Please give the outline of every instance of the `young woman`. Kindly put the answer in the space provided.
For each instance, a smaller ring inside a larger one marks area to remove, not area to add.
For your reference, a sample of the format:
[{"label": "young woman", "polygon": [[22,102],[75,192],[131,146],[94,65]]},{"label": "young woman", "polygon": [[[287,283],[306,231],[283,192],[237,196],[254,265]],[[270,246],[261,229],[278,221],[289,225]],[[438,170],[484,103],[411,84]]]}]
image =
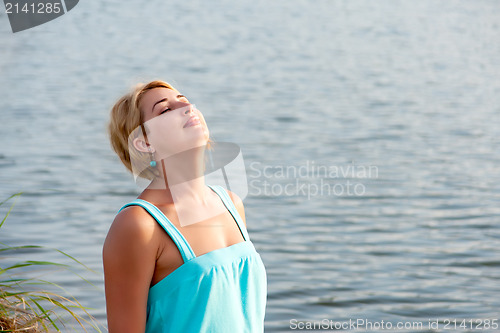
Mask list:
[{"label": "young woman", "polygon": [[103,247],[103,255],[108,325],[109,333],[166,332],[196,333],[201,332],[262,332],[266,302],[266,273],[261,259],[248,237],[242,201],[237,195],[219,186],[207,186],[203,176],[206,146],[210,144],[208,127],[202,115],[189,100],[170,85],[162,81],[155,81],[137,87],[118,101],[112,109],[109,130],[112,146],[125,166],[137,177],[147,180],[148,185],[136,200],[122,207],[111,226]]}]

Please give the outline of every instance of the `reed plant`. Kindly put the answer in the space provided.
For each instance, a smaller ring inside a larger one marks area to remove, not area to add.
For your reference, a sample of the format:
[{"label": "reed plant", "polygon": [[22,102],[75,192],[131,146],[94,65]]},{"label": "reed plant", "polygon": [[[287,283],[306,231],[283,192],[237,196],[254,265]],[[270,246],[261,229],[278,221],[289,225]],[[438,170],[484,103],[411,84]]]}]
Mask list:
[{"label": "reed plant", "polygon": [[[11,246],[0,242],[0,332],[24,332],[28,333],[49,332],[58,332],[70,322],[76,327],[80,327],[87,333],[87,327],[97,332],[101,332],[99,323],[88,313],[89,309],[85,307],[60,286],[52,282],[38,278],[28,277],[28,273],[44,269],[61,269],[71,270],[70,265],[47,261],[25,260],[4,267],[3,263],[6,254],[16,258],[22,253],[33,251],[44,251],[48,248],[32,245]],[[22,193],[16,193],[0,203],[1,206],[12,200],[11,205],[0,224],[0,230],[12,210],[16,200]],[[54,249],[49,250],[58,252],[79,266],[83,266],[87,270],[91,270],[73,257],[61,251]]]}]

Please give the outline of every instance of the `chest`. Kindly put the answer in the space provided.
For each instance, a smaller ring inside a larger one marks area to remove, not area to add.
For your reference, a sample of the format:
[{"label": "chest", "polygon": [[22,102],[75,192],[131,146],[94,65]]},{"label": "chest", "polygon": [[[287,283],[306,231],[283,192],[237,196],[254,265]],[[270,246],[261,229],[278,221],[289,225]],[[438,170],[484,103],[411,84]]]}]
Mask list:
[{"label": "chest", "polygon": [[[163,210],[164,213],[182,235],[197,257],[212,251],[245,241],[236,222],[233,217],[227,210],[215,215],[206,214],[205,216],[211,216],[201,221],[183,226],[181,221],[176,213],[168,210]],[[170,274],[184,263],[180,252],[175,243],[161,226],[157,224],[157,229],[154,233],[158,239],[158,251],[154,273],[152,279],[152,285],[156,284]]]}]

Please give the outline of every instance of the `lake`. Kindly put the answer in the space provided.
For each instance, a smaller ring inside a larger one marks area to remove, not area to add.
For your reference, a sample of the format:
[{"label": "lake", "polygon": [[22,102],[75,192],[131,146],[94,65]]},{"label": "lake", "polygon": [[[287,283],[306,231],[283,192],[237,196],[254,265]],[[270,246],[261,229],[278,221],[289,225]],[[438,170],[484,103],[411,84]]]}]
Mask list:
[{"label": "lake", "polygon": [[[139,189],[111,149],[105,132],[109,111],[115,100],[137,83],[159,78],[170,82],[202,110],[214,140],[238,144],[246,170],[248,193],[244,199],[249,233],[266,266],[268,277],[268,303],[266,313],[266,332],[284,332],[305,328],[371,331],[386,329],[408,332],[457,331],[494,331],[493,320],[500,320],[500,97],[500,4],[496,1],[390,1],[336,0],[171,2],[155,1],[128,3],[115,1],[82,1],[65,15],[43,25],[13,35],[4,12],[0,17],[0,172],[0,201],[17,192],[23,191],[0,233],[0,242],[11,245],[34,244],[65,251],[96,272],[89,272],[54,250],[28,251],[3,257],[4,263],[20,260],[50,260],[71,264],[74,272],[62,271],[35,273],[68,289],[104,326],[106,322],[101,253],[104,238],[118,208],[137,197]],[[95,286],[84,283],[75,273],[82,275]],[[9,206],[3,205],[0,210],[3,216]]]}]

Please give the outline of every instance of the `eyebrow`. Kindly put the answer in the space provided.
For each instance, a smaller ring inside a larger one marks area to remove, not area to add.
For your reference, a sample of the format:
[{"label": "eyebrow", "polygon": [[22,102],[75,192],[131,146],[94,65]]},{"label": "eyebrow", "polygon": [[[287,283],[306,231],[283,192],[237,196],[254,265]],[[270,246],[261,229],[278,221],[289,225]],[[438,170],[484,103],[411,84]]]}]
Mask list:
[{"label": "eyebrow", "polygon": [[[160,100],[155,103],[152,108],[152,112],[154,112],[154,109],[156,105],[163,102],[168,101],[168,98],[164,98]],[[184,97],[185,97],[184,95],[180,94],[176,96],[177,98]]]}]

